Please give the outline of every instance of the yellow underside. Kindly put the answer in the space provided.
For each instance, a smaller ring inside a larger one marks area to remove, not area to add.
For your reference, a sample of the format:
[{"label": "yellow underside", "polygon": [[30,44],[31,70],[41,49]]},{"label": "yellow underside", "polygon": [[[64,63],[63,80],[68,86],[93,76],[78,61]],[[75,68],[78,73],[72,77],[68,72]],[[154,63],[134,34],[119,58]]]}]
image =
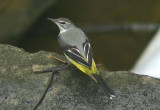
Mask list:
[{"label": "yellow underside", "polygon": [[91,77],[97,82],[97,80],[91,75],[94,74],[98,74],[99,76],[99,73],[96,67],[96,65],[93,59],[92,62],[92,68],[91,69],[75,61],[70,58],[65,54],[66,58],[80,70],[84,73],[90,76]]}]

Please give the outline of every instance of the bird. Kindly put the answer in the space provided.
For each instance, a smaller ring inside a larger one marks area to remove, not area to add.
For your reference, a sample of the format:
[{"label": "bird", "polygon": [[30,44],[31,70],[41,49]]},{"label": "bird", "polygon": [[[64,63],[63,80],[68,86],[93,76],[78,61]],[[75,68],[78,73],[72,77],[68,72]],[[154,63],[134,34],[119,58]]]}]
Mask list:
[{"label": "bird", "polygon": [[81,71],[92,78],[93,80],[101,86],[105,94],[111,99],[113,99],[115,96],[114,92],[113,92],[105,82],[101,76],[97,68],[93,57],[93,53],[92,50],[91,45],[88,38],[84,32],[79,28],[70,20],[66,18],[56,18],[58,19],[46,18],[48,19],[55,23],[59,28],[60,32],[58,36],[58,41],[60,46],[63,51],[65,56],[71,64],[72,64],[76,67]]}]

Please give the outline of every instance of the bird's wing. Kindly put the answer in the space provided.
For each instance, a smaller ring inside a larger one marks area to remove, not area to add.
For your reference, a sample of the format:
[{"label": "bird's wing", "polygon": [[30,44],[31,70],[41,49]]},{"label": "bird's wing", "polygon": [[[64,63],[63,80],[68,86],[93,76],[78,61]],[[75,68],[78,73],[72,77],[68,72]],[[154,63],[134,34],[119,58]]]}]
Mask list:
[{"label": "bird's wing", "polygon": [[89,41],[87,39],[85,43],[83,43],[83,47],[85,54],[86,57],[89,65],[91,67],[92,66],[93,54],[91,46]]},{"label": "bird's wing", "polygon": [[65,50],[64,52],[68,57],[77,62],[89,68],[93,67],[92,66],[92,58],[93,60],[92,56],[93,58],[92,50],[90,44],[88,40],[85,40],[87,41],[82,44],[83,46],[83,50],[85,54],[85,56],[84,56],[81,54],[79,49],[75,46],[73,46]]}]

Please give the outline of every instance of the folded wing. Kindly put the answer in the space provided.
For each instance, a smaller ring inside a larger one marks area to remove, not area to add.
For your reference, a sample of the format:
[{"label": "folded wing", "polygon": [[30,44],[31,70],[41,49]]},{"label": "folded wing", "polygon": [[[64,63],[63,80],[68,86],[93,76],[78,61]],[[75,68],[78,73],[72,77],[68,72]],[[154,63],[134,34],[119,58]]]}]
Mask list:
[{"label": "folded wing", "polygon": [[84,56],[81,54],[79,49],[75,46],[73,46],[68,49],[64,51],[65,54],[73,60],[91,69],[92,65],[93,56],[91,47],[89,42],[87,39],[87,41],[83,43],[83,50],[85,54],[85,56]]}]

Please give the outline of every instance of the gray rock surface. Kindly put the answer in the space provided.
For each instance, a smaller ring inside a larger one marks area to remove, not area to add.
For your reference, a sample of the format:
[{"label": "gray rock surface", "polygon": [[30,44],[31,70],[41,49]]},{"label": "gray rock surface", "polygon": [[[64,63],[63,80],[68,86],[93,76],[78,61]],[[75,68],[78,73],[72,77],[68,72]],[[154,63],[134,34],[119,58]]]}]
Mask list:
[{"label": "gray rock surface", "polygon": [[[79,71],[75,70],[66,70],[56,74],[48,91],[42,103],[38,108],[38,110],[160,110],[160,104],[159,106],[160,98],[160,80],[156,79],[146,76],[141,76],[128,72],[123,71],[109,72],[101,71],[101,74],[105,80],[112,88],[115,92],[117,97],[110,101],[107,96],[106,97],[101,88],[90,78]],[[50,52],[41,51],[37,53],[28,53],[22,49],[7,45],[0,45],[0,110],[32,110],[46,86],[48,79],[51,75],[51,73],[39,74],[35,75],[32,69],[41,68],[46,68],[64,65],[52,58],[52,56],[56,56],[60,58],[65,59],[62,55],[60,55]]]}]

